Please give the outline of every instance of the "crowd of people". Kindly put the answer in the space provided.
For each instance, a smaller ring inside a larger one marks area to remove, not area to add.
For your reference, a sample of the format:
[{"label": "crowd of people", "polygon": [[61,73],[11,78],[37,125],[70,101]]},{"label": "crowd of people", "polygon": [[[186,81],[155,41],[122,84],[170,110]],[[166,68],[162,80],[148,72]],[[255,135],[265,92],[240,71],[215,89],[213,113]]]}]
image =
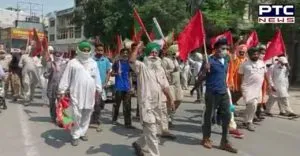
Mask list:
[{"label": "crowd of people", "polygon": [[[32,57],[31,52],[35,45],[34,43],[29,47],[22,49],[22,53],[9,54],[4,51],[0,51],[0,76],[4,84],[5,94],[11,89],[12,101],[23,100],[25,106],[29,106],[34,97],[36,87],[41,87],[43,103],[49,105],[51,120],[57,124],[57,102],[64,97],[69,97],[73,123],[70,133],[72,137],[71,143],[74,147],[79,145],[79,140],[88,141],[87,132],[90,124],[97,124],[96,132],[101,132],[101,112],[104,108],[110,79],[114,77],[114,94],[115,98],[112,109],[112,124],[118,124],[119,108],[123,103],[124,128],[135,129],[131,122],[132,114],[131,98],[136,92],[137,98],[137,113],[143,129],[143,134],[132,144],[137,156],[143,156],[146,150],[152,156],[160,156],[158,136],[170,139],[177,139],[170,131],[173,126],[173,117],[183,101],[183,92],[189,89],[189,83],[195,84],[189,93],[193,96],[195,90],[198,94],[195,103],[205,103],[205,108],[202,121],[203,138],[201,143],[205,148],[212,149],[212,143],[210,139],[212,124],[222,125],[222,137],[220,145],[220,149],[234,153],[239,152],[230,144],[228,133],[237,138],[243,138],[244,134],[239,130],[234,118],[237,102],[243,97],[246,107],[244,113],[244,121],[241,126],[250,131],[256,131],[253,122],[260,122],[266,116],[273,116],[271,111],[275,102],[277,102],[282,116],[293,117],[297,116],[290,107],[288,97],[289,77],[289,66],[286,56],[279,56],[266,63],[262,59],[267,46],[261,45],[249,48],[244,44],[240,43],[233,48],[228,45],[226,39],[221,38],[214,44],[213,49],[208,49],[209,56],[196,50],[190,53],[188,60],[181,60],[179,56],[179,49],[177,44],[159,44],[162,42],[152,42],[145,45],[141,43],[133,43],[128,47],[121,49],[118,55],[112,60],[105,56],[104,45],[100,43],[93,45],[87,41],[83,41],[77,44],[76,56],[69,58],[64,58],[64,53],[57,48],[49,46],[48,50],[51,56],[49,61],[43,62],[40,56]],[[5,104],[4,109],[8,109]]]}]

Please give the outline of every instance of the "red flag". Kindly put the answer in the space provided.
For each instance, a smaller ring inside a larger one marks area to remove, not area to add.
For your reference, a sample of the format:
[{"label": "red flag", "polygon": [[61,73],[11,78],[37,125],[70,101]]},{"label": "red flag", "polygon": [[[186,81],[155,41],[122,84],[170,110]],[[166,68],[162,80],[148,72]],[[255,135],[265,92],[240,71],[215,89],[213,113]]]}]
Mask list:
[{"label": "red flag", "polygon": [[202,13],[199,11],[200,12],[196,12],[196,13],[185,27],[183,31],[179,34],[178,41],[179,48],[180,54],[179,54],[181,59],[185,61],[186,59],[187,61],[188,54],[193,50],[200,47],[204,44],[205,34],[203,23]]},{"label": "red flag", "polygon": [[284,42],[282,36],[280,29],[277,29],[276,33],[275,34],[275,35],[270,42],[270,43],[267,49],[266,50],[265,56],[264,57],[264,61],[276,56],[284,54],[286,50]]},{"label": "red flag", "polygon": [[135,42],[139,42],[143,33],[144,32],[149,40],[150,41],[151,41],[150,37],[141,18],[140,17],[136,9],[134,7],[134,20],[135,18],[134,25],[134,35],[133,39]]},{"label": "red flag", "polygon": [[232,35],[230,31],[228,31],[224,32],[224,33],[219,35],[212,38],[211,37],[210,43],[212,48],[214,48],[214,44],[221,38],[226,38],[227,39],[227,43],[230,45],[234,44],[233,43],[233,40]]},{"label": "red flag", "polygon": [[256,32],[257,31],[252,31],[247,40],[246,43],[248,49],[252,47],[254,47],[258,45],[259,41],[258,36]]},{"label": "red flag", "polygon": [[38,36],[38,34],[35,28],[33,30],[33,39],[36,43],[35,47],[31,53],[32,58],[33,57],[36,56],[42,52],[42,44]]}]

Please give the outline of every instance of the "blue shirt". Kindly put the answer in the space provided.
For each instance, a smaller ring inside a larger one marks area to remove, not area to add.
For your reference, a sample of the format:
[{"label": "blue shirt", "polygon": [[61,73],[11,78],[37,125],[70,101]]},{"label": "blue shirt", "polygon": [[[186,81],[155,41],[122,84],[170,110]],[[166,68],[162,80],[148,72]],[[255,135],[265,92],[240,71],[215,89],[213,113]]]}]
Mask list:
[{"label": "blue shirt", "polygon": [[206,82],[206,91],[215,94],[223,94],[227,93],[227,87],[226,80],[228,64],[228,60],[227,62],[226,58],[223,65],[216,57],[213,56],[208,59],[210,64],[210,71],[211,72],[207,73]]},{"label": "blue shirt", "polygon": [[130,89],[130,83],[129,79],[130,69],[129,61],[127,60],[120,60],[116,62],[115,62],[113,66],[113,71],[116,73],[120,73],[115,76],[115,87],[116,91],[129,91]]},{"label": "blue shirt", "polygon": [[99,71],[101,79],[102,85],[104,85],[106,83],[107,71],[108,73],[111,69],[111,65],[109,59],[103,56],[100,58],[98,58],[94,57],[94,59],[97,63],[97,64]]}]

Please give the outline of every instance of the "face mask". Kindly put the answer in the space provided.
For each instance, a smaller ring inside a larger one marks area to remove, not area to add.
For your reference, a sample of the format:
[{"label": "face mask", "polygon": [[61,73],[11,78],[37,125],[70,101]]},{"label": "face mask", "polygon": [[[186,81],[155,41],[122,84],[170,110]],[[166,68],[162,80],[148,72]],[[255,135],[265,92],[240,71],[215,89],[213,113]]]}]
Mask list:
[{"label": "face mask", "polygon": [[227,54],[227,50],[221,50],[220,55],[220,57],[224,58]]},{"label": "face mask", "polygon": [[78,55],[79,59],[83,61],[88,60],[90,57],[90,53],[88,53],[80,52]]},{"label": "face mask", "polygon": [[63,57],[61,56],[57,57],[59,56],[54,56],[54,60],[55,62],[59,62],[63,60]]},{"label": "face mask", "polygon": [[96,58],[100,58],[104,55],[96,53],[95,56]]}]

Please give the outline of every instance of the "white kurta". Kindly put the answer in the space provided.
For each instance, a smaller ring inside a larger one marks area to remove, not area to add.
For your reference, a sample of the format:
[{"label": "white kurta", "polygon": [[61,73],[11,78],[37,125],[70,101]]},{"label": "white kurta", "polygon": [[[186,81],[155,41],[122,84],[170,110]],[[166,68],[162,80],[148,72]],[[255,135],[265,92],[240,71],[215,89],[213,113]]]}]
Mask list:
[{"label": "white kurta", "polygon": [[276,64],[274,65],[273,65],[269,68],[268,73],[269,80],[271,84],[276,90],[276,92],[271,92],[272,96],[277,97],[289,97],[288,90],[289,86],[289,82],[288,77],[289,73],[286,67],[287,66],[281,66],[280,64]]},{"label": "white kurta", "polygon": [[239,74],[241,74],[243,75],[241,88],[244,100],[247,103],[255,99],[259,100],[262,94],[262,85],[264,80],[264,76],[266,72],[266,67],[263,61],[259,60],[256,62],[254,62],[250,60],[248,60],[241,65],[239,69]]},{"label": "white kurta", "polygon": [[65,93],[69,88],[72,106],[77,106],[79,110],[84,109],[93,109],[95,102],[95,97],[96,89],[99,93],[100,92],[102,91],[102,87],[101,82],[99,71],[96,62],[92,59],[90,58],[86,61],[82,63],[76,58],[68,62],[67,66],[62,76],[59,86],[59,92],[61,93]]}]

